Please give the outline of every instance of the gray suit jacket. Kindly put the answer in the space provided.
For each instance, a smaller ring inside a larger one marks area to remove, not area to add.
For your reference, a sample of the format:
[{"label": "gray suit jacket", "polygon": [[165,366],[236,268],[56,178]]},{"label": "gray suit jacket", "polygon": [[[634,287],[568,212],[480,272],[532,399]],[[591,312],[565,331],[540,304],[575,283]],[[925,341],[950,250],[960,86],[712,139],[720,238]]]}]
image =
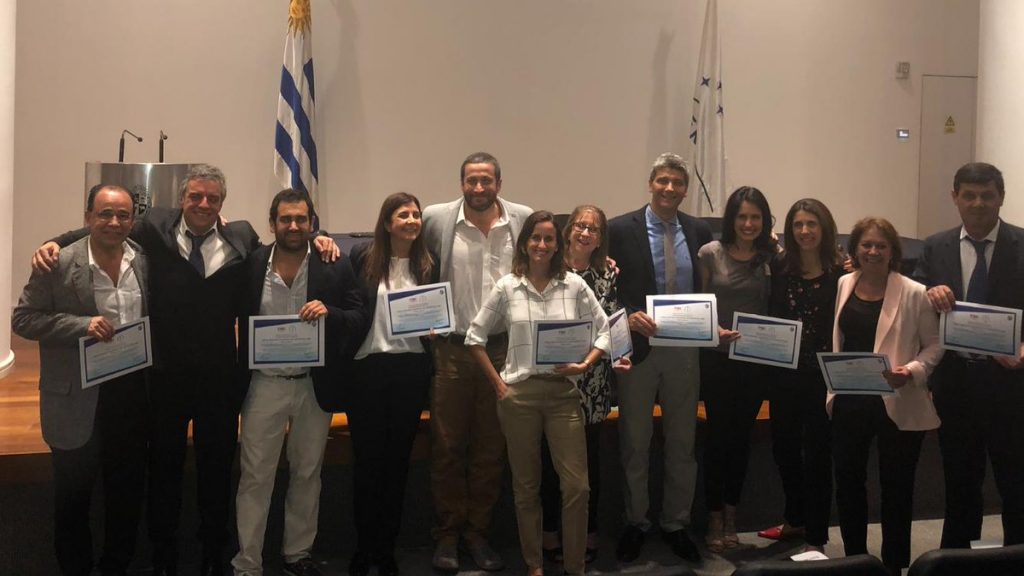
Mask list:
[{"label": "gray suit jacket", "polygon": [[[464,203],[464,199],[460,198],[452,202],[427,206],[423,212],[423,233],[428,248],[440,257],[440,281],[450,281],[449,264],[451,259],[454,237],[455,226]],[[505,201],[499,196],[498,200],[504,213],[508,216],[512,233],[513,246],[517,241],[519,233],[525,220],[533,211],[530,207]]]},{"label": "gray suit jacket", "polygon": [[[40,416],[43,439],[52,447],[69,451],[82,446],[91,438],[99,392],[98,385],[82,390],[78,339],[86,335],[91,318],[98,315],[88,257],[86,237],[72,244],[62,251],[56,270],[47,274],[33,273],[12,315],[12,330],[24,338],[39,341],[40,359]],[[142,292],[142,315],[148,314],[147,273],[145,257],[140,246],[128,240],[136,254],[132,266]]]}]

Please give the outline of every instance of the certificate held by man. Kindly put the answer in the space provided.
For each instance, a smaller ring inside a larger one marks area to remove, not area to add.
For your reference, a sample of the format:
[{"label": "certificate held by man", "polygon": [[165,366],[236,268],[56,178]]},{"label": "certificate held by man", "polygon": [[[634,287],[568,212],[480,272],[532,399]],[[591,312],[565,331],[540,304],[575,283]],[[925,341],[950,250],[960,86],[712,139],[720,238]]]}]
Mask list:
[{"label": "certificate held by man", "polygon": [[534,365],[540,367],[551,367],[559,365],[582,362],[593,348],[593,322],[589,320],[572,321],[560,320],[539,320],[534,322],[534,348],[535,352]]},{"label": "certificate held by man", "polygon": [[683,295],[647,295],[647,313],[657,325],[656,335],[648,339],[652,346],[701,347],[716,347],[719,342],[717,310],[717,301],[714,294],[687,294]]},{"label": "certificate held by man", "polygon": [[298,315],[266,315],[249,317],[249,332],[250,336],[248,366],[253,369],[296,367],[325,366],[325,336],[324,323],[321,319],[310,322],[302,321]]},{"label": "certificate held by man", "polygon": [[987,355],[998,355],[1016,357],[1020,348],[1020,340],[1022,310],[957,301],[949,312],[943,313],[940,318],[940,345],[944,348],[965,352]]},{"label": "certificate held by man", "polygon": [[144,317],[138,320],[115,327],[115,334],[111,340],[104,342],[92,337],[83,337],[79,339],[80,370],[83,389],[93,386],[152,365],[152,344],[150,334],[149,317]]},{"label": "certificate held by man", "polygon": [[798,321],[738,312],[734,312],[733,330],[738,331],[741,337],[730,344],[729,358],[754,363],[796,369],[799,361],[799,354],[802,330],[802,323]]},{"label": "certificate held by man", "polygon": [[851,352],[841,352],[839,353],[818,353],[817,355],[821,371],[829,391],[835,394],[886,395],[895,393],[883,374],[892,370],[887,356],[883,354]]},{"label": "certificate held by man", "polygon": [[427,335],[432,332],[436,334],[446,334],[453,331],[453,307],[451,287],[449,282],[417,286],[416,288],[390,291],[386,294],[387,310],[387,321],[388,339],[394,339]]}]

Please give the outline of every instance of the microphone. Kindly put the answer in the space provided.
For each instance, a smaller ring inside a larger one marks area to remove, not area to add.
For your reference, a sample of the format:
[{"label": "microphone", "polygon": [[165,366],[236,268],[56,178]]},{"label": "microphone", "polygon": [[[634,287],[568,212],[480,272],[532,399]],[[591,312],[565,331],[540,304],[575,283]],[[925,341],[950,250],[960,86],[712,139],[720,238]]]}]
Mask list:
[{"label": "microphone", "polygon": [[124,162],[125,135],[126,133],[130,135],[135,138],[139,143],[143,142],[143,138],[133,133],[129,130],[126,129],[122,131],[119,142],[119,147],[118,162]]},{"label": "microphone", "polygon": [[160,131],[159,141],[158,148],[158,159],[159,163],[164,163],[164,141],[168,139],[168,137],[161,129]]}]

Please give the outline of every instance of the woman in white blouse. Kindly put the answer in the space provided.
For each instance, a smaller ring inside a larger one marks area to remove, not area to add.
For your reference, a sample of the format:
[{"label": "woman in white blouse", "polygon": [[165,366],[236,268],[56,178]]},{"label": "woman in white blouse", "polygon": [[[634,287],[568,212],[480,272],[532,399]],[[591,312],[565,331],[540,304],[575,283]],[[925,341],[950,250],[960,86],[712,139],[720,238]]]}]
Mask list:
[{"label": "woman in white blouse", "polygon": [[[465,343],[495,387],[499,420],[506,438],[514,492],[522,553],[530,576],[543,575],[542,538],[542,514],[539,490],[541,475],[541,436],[547,437],[553,462],[558,473],[562,492],[563,566],[566,574],[584,574],[589,489],[584,428],[579,392],[574,381],[611,349],[607,318],[594,294],[581,277],[565,272],[563,239],[550,212],[538,211],[527,217],[517,242],[511,273],[500,279],[481,307],[466,336]],[[555,366],[553,370],[535,366],[534,323],[540,320],[592,320],[592,347],[580,362]],[[491,365],[484,348],[490,333],[508,331],[508,348],[505,366],[500,375]]]},{"label": "woman in white blouse", "polygon": [[351,255],[353,267],[361,283],[367,318],[372,320],[356,354],[353,368],[354,378],[346,394],[347,410],[353,449],[353,496],[355,523],[358,537],[356,551],[350,563],[349,572],[352,576],[365,576],[375,563],[380,575],[398,575],[398,568],[394,556],[394,546],[400,528],[409,458],[427,396],[433,367],[427,338],[388,338],[385,300],[387,292],[438,281],[437,258],[429,253],[420,234],[422,225],[419,201],[410,194],[399,192],[386,198],[381,207],[372,242],[354,247]]}]

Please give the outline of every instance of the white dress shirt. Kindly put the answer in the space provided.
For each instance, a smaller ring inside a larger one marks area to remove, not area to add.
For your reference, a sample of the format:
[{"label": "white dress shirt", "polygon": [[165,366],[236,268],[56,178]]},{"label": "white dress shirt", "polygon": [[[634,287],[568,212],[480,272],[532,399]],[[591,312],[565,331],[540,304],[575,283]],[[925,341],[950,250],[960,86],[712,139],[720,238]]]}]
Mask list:
[{"label": "white dress shirt", "polygon": [[[370,330],[356,354],[354,359],[358,360],[375,353],[421,353],[425,352],[419,337],[411,337],[395,339],[389,339],[387,332],[387,301],[386,297],[389,287],[382,281],[378,283],[377,300]],[[413,288],[418,285],[409,268],[410,259],[393,257],[390,260],[389,276],[390,290]]]},{"label": "white dress shirt", "polygon": [[511,226],[507,215],[503,212],[486,236],[471,222],[465,218],[465,204],[456,221],[449,275],[451,280],[456,334],[466,334],[482,303],[497,282],[511,270],[515,247],[513,243]]},{"label": "white dress shirt", "polygon": [[[977,252],[972,243],[967,240],[968,235],[965,227],[962,227],[960,234],[960,255],[962,278],[963,296],[965,299],[968,292],[970,279],[977,262]],[[981,239],[974,240],[988,240],[985,250],[986,268],[991,272],[990,268],[996,240],[1001,221],[999,219],[988,235]]]},{"label": "white dress shirt", "polygon": [[[214,225],[211,233],[203,242],[200,248],[204,262],[205,277],[211,276],[227,263],[240,256],[236,250],[226,241],[220,233],[218,226]],[[182,217],[177,230],[176,237],[180,255],[188,261],[192,248],[192,241],[186,234],[187,227],[184,217]],[[202,236],[193,230],[192,233],[197,236]]]},{"label": "white dress shirt", "polygon": [[90,240],[87,244],[88,260],[92,273],[92,285],[98,313],[115,326],[139,320],[142,315],[142,297],[141,288],[131,265],[136,256],[135,252],[127,242],[122,243],[123,255],[120,263],[118,280],[116,285],[103,269],[94,260]]},{"label": "white dress shirt", "polygon": [[[274,255],[276,251],[276,245],[271,250],[265,275],[259,311],[260,315],[297,315],[307,301],[309,249],[307,245],[307,253],[290,287],[284,281],[274,268]],[[270,376],[295,376],[307,373],[308,369],[304,367],[262,368],[261,373]]]},{"label": "white dress shirt", "polygon": [[[508,349],[504,367],[500,375],[505,382],[510,385],[543,371],[534,366],[533,323],[539,320],[593,320],[593,347],[610,353],[610,335],[607,317],[596,297],[583,279],[574,273],[566,272],[564,279],[552,278],[542,293],[538,292],[525,276],[506,275],[499,280],[474,319],[465,339],[465,346],[486,345],[489,334],[508,330]],[[575,381],[579,376],[569,378]]]}]

